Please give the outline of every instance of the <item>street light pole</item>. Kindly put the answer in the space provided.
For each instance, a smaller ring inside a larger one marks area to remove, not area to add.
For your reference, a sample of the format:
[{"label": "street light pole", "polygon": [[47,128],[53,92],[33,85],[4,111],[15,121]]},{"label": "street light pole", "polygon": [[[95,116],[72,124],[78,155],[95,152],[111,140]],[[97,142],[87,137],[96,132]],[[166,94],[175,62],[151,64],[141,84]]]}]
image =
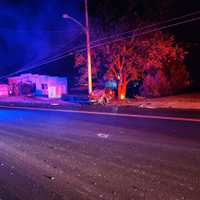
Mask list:
[{"label": "street light pole", "polygon": [[90,38],[89,20],[88,13],[88,2],[89,1],[85,0],[85,26],[76,19],[71,16],[67,14],[63,14],[63,18],[72,20],[74,22],[80,26],[83,30],[86,35],[86,42],[87,56],[87,60],[88,76],[88,90],[89,96],[92,92],[92,72],[91,55]]},{"label": "street light pole", "polygon": [[88,10],[88,0],[85,0],[85,14],[86,30],[86,38],[87,54],[87,59],[88,75],[88,90],[89,96],[92,92],[92,72],[91,59],[91,55],[90,40],[90,34],[89,25]]}]

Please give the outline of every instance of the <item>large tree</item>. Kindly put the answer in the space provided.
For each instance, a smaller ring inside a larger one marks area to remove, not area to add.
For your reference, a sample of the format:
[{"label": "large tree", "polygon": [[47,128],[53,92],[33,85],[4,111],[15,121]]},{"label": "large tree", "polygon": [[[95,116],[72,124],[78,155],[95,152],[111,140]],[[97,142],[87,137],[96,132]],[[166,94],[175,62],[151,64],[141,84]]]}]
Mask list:
[{"label": "large tree", "polygon": [[[128,39],[124,38],[119,41],[114,41],[105,45],[93,49],[92,54],[93,75],[96,80],[102,80],[103,78],[107,80],[116,80],[118,87],[118,96],[120,99],[124,99],[126,95],[126,88],[128,83],[133,80],[142,80],[144,84],[140,92],[146,96],[159,96],[173,93],[186,86],[188,75],[184,63],[185,54],[184,49],[176,44],[174,37],[164,34],[161,32],[156,32],[148,35],[135,37]],[[83,65],[80,72],[82,82],[87,79],[87,68],[84,66],[85,62],[85,58],[83,54],[77,54],[76,61],[77,66]]]},{"label": "large tree", "polygon": [[[92,72],[94,81],[113,79],[118,83],[118,93],[119,98],[125,98],[127,84],[133,80],[142,80],[143,84],[140,91],[144,96],[159,96],[176,92],[187,85],[188,74],[184,63],[185,53],[182,47],[178,46],[175,41],[174,37],[168,35],[161,32],[156,32],[149,34],[145,34],[143,33],[153,30],[147,29],[136,29],[153,23],[159,20],[165,19],[168,14],[168,9],[172,4],[172,0],[162,1],[154,0],[150,3],[146,0],[138,0],[134,1],[128,0],[123,1],[120,6],[113,0],[94,1],[97,9],[91,14],[90,22],[91,24],[91,33],[92,41],[107,36],[113,36],[108,40],[100,41],[105,44],[92,49]],[[87,71],[84,54],[76,54],[76,65],[79,69],[80,75],[79,81],[85,82],[87,79]],[[129,39],[124,38],[121,38],[117,33],[129,30],[131,29],[135,29],[133,37]],[[174,75],[176,75],[176,81],[174,81]]]}]

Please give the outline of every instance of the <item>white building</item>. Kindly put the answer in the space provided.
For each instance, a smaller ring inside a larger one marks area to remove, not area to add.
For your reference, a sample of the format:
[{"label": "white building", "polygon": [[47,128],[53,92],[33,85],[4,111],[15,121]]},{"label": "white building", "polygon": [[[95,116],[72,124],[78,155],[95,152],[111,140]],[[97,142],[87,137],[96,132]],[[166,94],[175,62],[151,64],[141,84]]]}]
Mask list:
[{"label": "white building", "polygon": [[23,75],[8,78],[9,91],[10,95],[19,96],[21,95],[20,89],[20,85],[25,84],[31,84],[35,86],[35,95],[38,96],[47,96],[50,98],[61,98],[62,95],[66,95],[68,92],[67,87],[68,89],[67,78],[64,78],[52,76],[42,75],[34,74],[28,73],[30,74],[21,74]]},{"label": "white building", "polygon": [[0,96],[8,96],[8,85],[6,84],[0,84]]}]

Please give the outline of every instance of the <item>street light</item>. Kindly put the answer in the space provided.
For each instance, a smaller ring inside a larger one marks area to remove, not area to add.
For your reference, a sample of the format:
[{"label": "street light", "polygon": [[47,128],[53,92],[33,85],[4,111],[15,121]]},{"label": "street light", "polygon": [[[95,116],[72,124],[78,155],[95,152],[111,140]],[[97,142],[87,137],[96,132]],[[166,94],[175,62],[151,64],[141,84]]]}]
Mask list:
[{"label": "street light", "polygon": [[85,26],[76,19],[66,13],[61,16],[65,19],[69,19],[72,20],[72,21],[80,26],[83,30],[86,35],[86,41],[87,55],[87,59],[88,75],[88,90],[89,96],[92,92],[92,71],[91,60],[91,56],[90,39],[89,23],[88,10],[88,2],[89,1],[85,0],[85,24],[86,22]]}]

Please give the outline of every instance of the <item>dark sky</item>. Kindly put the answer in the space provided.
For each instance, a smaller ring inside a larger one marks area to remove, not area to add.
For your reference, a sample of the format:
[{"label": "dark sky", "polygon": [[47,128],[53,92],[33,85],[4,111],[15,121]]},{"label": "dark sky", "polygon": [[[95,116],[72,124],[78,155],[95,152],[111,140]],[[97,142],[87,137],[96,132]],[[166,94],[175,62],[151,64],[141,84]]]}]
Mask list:
[{"label": "dark sky", "polygon": [[[70,22],[62,19],[62,14],[66,12],[73,16],[84,23],[84,13],[83,0],[0,0],[0,7],[1,10],[0,15],[0,77],[20,69],[28,69],[31,65],[36,66],[47,59],[60,55],[64,52],[79,46],[84,45],[84,35],[78,26]],[[177,0],[135,0],[136,5],[130,13],[135,13],[138,15],[145,15],[146,18],[155,21],[157,21],[179,16],[195,11],[200,10],[200,1],[194,0],[187,1]],[[177,40],[191,45],[190,52],[187,59],[187,63],[189,67],[192,78],[199,82],[200,65],[199,56],[200,48],[196,45],[200,43],[200,20],[198,21],[166,30],[170,33],[175,34]],[[126,15],[129,9],[129,3],[133,0],[122,0],[118,1],[114,0],[89,0],[89,13],[90,17],[96,17],[109,14],[112,19],[113,15],[117,18]],[[72,70],[73,56],[68,57],[60,60],[43,66],[30,71],[30,72],[41,73],[47,73],[51,75],[65,75],[72,76],[73,72]],[[107,6],[102,9],[99,5],[100,1],[105,1]],[[160,19],[158,16],[160,6],[163,6],[162,11],[162,16]],[[129,19],[134,19],[129,17]]]},{"label": "dark sky", "polygon": [[[74,24],[63,19],[62,14],[67,11],[70,14],[81,20],[83,12],[81,4],[81,0],[74,3],[74,1],[40,0],[29,1],[25,0],[7,0],[3,1],[1,0],[0,3],[0,60],[1,64],[0,71],[1,76],[10,73],[15,72],[16,70],[29,68],[33,62],[33,66],[37,65],[42,62],[46,58],[51,58],[57,55],[62,55],[62,53],[74,47],[74,45],[79,45],[79,38],[83,38],[83,33]],[[62,61],[55,64],[55,63],[43,66],[44,72],[41,73],[46,73],[45,71],[52,74],[59,75],[59,74],[64,75],[70,71],[72,71],[67,69],[71,66],[71,60],[65,59],[65,66]],[[40,67],[38,71],[39,73],[41,68]]]}]

